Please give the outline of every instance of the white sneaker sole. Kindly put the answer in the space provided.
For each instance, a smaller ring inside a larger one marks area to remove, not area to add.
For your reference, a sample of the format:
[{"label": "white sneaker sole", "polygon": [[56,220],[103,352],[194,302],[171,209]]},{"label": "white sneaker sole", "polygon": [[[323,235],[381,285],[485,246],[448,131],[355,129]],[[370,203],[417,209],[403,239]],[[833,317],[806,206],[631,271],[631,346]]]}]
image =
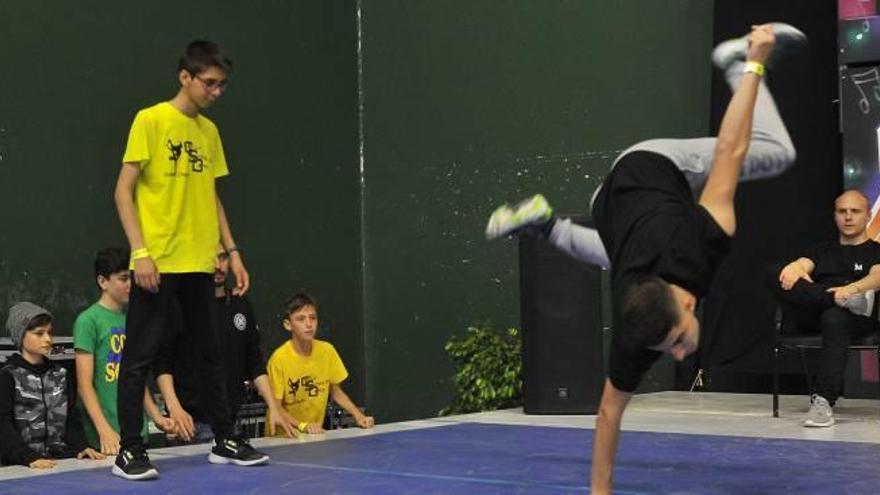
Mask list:
[{"label": "white sneaker sole", "polygon": [[804,426],[807,427],[817,428],[834,426],[835,421],[832,417],[828,422],[821,423],[815,422],[811,420],[804,420]]},{"label": "white sneaker sole", "polygon": [[866,316],[870,317],[873,313],[874,306],[876,298],[875,294],[876,290],[869,290],[865,292],[865,295],[867,302]]},{"label": "white sneaker sole", "polygon": [[112,474],[127,480],[134,481],[138,481],[149,480],[158,478],[159,474],[155,468],[147,471],[143,473],[135,475],[126,473],[121,468],[114,464],[112,468]]},{"label": "white sneaker sole", "polygon": [[240,466],[252,466],[266,464],[269,460],[269,456],[265,455],[257,459],[249,460],[248,461],[230,458],[218,455],[211,452],[208,457],[208,462],[215,464],[234,464]]},{"label": "white sneaker sole", "polygon": [[485,235],[487,240],[494,240],[506,236],[509,232],[501,229],[501,225],[508,220],[507,219],[513,215],[512,209],[507,205],[502,205],[495,210],[490,217],[489,221],[485,230]]}]

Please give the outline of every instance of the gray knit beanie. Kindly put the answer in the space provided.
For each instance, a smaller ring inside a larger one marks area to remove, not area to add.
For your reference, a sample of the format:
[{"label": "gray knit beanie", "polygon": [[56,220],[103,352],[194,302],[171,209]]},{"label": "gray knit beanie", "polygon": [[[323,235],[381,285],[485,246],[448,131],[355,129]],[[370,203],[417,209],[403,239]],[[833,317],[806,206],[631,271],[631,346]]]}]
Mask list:
[{"label": "gray knit beanie", "polygon": [[13,343],[18,349],[21,349],[24,334],[28,326],[33,319],[42,315],[47,315],[51,317],[51,313],[47,310],[35,304],[25,301],[17,303],[10,308],[6,326]]}]

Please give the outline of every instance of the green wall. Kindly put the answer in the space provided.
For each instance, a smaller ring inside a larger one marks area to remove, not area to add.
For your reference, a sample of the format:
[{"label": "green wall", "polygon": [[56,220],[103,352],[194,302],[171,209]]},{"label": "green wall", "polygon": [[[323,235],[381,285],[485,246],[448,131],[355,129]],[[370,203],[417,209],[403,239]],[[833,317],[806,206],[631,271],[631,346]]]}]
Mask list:
[{"label": "green wall", "polygon": [[93,251],[108,244],[124,244],[111,196],[128,127],[137,109],[174,95],[176,56],[189,39],[204,37],[219,41],[236,61],[236,71],[223,101],[207,113],[221,128],[232,172],[220,188],[254,281],[252,297],[264,330],[265,348],[271,349],[285,338],[276,321],[283,297],[302,287],[312,291],[322,303],[322,335],[337,344],[352,376],[348,390],[383,421],[432,416],[451,398],[451,367],[442,345],[470,324],[488,322],[500,327],[519,325],[517,250],[512,242],[486,243],[482,233],[487,216],[497,204],[543,191],[560,212],[586,212],[588,198],[618,151],[645,137],[702,135],[707,131],[712,5],[702,0],[550,1],[315,1],[295,0],[148,2],[6,0],[0,8],[0,306],[30,298],[55,310],[59,334],[67,335],[75,314],[95,298],[90,266]]},{"label": "green wall", "polygon": [[497,204],[542,191],[560,212],[586,212],[588,199],[618,151],[639,140],[651,137],[700,136],[708,130],[712,4],[700,0],[556,1],[362,1],[365,182],[364,216],[367,388],[371,404],[385,420],[432,416],[452,397],[448,378],[453,370],[443,351],[444,342],[474,322],[492,322],[496,327],[519,326],[517,256],[514,242],[487,243],[482,237],[486,219]]},{"label": "green wall", "polygon": [[357,34],[354,2],[162,0],[147,2],[5,0],[0,7],[0,249],[0,315],[16,300],[31,299],[55,311],[58,335],[69,335],[74,315],[96,298],[90,263],[95,250],[106,245],[126,245],[111,197],[129,126],[137,109],[171,97],[176,91],[176,65],[179,54],[190,39],[206,38],[218,41],[236,62],[229,89],[216,106],[205,113],[219,125],[233,175],[221,181],[221,193],[253,280],[252,299],[264,332],[264,346],[271,350],[286,337],[277,320],[285,296],[302,287],[314,293],[322,304],[324,335],[334,341],[352,372],[351,390],[358,399],[363,397],[363,360],[357,112]]}]

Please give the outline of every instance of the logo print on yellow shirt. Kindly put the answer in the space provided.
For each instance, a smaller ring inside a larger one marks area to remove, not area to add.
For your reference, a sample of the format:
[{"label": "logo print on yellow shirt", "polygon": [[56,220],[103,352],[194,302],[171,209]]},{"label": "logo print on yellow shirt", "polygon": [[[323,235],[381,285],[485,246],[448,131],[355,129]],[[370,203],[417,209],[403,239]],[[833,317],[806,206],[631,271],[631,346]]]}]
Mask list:
[{"label": "logo print on yellow shirt", "polygon": [[[193,172],[203,172],[205,164],[204,157],[200,154],[197,146],[190,141],[183,141],[176,144],[169,138],[165,144],[171,153],[168,158],[170,163],[170,171],[165,175],[172,176],[178,175],[185,176],[189,175],[190,170]],[[190,165],[188,170],[178,172],[178,163],[184,151],[187,156],[187,163]]]},{"label": "logo print on yellow shirt", "polygon": [[297,380],[288,379],[288,384],[290,395],[295,397],[300,387],[303,387],[309,397],[317,397],[321,391],[319,385],[315,382],[315,378],[310,376],[304,376]]}]

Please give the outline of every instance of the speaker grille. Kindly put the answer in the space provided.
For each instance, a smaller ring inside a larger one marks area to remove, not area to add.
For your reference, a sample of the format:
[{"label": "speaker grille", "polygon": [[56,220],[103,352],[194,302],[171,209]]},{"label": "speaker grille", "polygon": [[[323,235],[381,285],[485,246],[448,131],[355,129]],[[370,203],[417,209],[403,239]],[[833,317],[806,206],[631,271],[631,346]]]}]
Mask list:
[{"label": "speaker grille", "polygon": [[[524,411],[528,414],[596,414],[604,381],[604,368],[601,317],[601,269],[575,260],[557,249],[542,237],[526,234],[519,237],[520,273]],[[574,223],[588,225],[586,217],[571,217]]]}]

